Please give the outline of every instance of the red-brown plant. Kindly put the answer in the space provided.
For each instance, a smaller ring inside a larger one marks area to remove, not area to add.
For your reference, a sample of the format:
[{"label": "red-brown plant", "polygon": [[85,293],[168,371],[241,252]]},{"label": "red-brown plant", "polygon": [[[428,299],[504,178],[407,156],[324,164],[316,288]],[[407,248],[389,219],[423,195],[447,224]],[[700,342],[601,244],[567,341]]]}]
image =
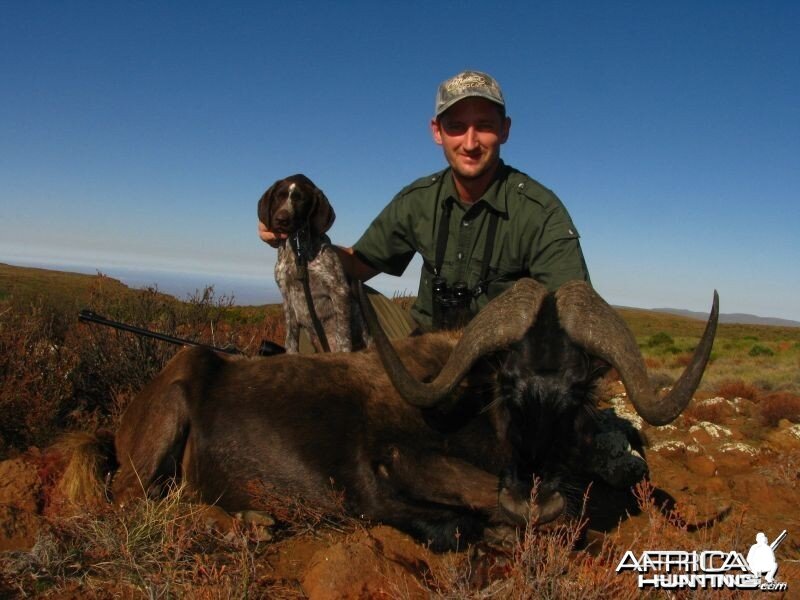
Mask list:
[{"label": "red-brown plant", "polygon": [[776,392],[761,396],[758,407],[758,412],[763,424],[774,427],[782,420],[786,419],[795,423],[800,423],[800,396],[795,395],[787,392]]}]

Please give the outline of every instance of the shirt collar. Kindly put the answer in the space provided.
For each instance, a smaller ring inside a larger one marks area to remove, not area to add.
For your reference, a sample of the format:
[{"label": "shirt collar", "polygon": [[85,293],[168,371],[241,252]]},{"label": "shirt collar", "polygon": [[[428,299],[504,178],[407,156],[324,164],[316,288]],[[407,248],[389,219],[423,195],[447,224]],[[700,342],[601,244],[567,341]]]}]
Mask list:
[{"label": "shirt collar", "polygon": [[[501,159],[494,178],[485,192],[476,204],[482,203],[486,203],[496,211],[507,215],[507,195],[506,191],[508,175],[511,170]],[[440,195],[440,201],[444,204],[449,198],[457,202],[458,196],[452,176],[452,169],[448,167],[443,174],[442,189]]]}]

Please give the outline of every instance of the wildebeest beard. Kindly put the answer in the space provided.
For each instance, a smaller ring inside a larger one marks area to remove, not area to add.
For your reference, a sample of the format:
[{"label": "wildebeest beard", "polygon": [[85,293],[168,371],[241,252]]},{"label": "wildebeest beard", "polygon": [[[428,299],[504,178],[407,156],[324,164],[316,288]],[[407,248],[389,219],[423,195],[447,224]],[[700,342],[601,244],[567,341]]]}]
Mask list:
[{"label": "wildebeest beard", "polygon": [[498,399],[505,404],[509,420],[507,433],[514,455],[503,478],[504,484],[521,496],[529,494],[534,481],[540,498],[558,491],[566,501],[566,513],[574,517],[581,512],[584,493],[591,477],[586,471],[585,462],[597,429],[597,411],[595,401],[597,381],[610,369],[607,364],[593,359],[570,341],[560,328],[552,296],[543,302],[539,320],[523,339],[511,346],[497,373]]}]

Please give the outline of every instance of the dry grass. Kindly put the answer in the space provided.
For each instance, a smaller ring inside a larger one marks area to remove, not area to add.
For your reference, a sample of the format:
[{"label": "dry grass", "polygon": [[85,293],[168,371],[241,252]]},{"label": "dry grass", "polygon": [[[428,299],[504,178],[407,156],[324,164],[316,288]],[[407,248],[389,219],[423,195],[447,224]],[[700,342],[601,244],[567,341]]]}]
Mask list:
[{"label": "dry grass", "polygon": [[72,517],[48,520],[32,551],[6,554],[0,563],[5,576],[14,581],[14,589],[21,595],[58,597],[69,591],[79,590],[81,595],[102,596],[113,591],[115,595],[153,597],[197,596],[210,597],[245,597],[255,582],[255,557],[258,551],[242,534],[224,537],[206,528],[200,512],[182,500],[183,489],[175,488],[161,501],[141,500],[133,502],[124,510],[104,509],[86,512]]},{"label": "dry grass", "polygon": [[[743,380],[764,391],[786,391],[800,395],[800,328],[752,325],[719,324],[712,356],[701,386],[701,390],[710,391],[731,380]],[[649,368],[674,380],[681,372],[701,336],[704,326],[703,321],[661,313],[634,309],[619,309],[620,313],[635,335]]]},{"label": "dry grass", "polygon": [[[628,549],[638,556],[645,550],[703,548],[729,550],[743,547],[740,518],[732,517],[725,528],[715,531],[703,528],[691,535],[684,518],[674,511],[666,511],[657,504],[652,486],[645,481],[636,488],[637,501],[643,516],[639,517],[639,529],[632,539],[623,540],[619,530],[604,536],[597,536],[590,542],[584,538],[585,520],[579,519],[542,529],[529,526],[503,548],[481,546],[460,554],[452,554],[432,567],[422,583],[425,591],[432,599],[480,599],[493,598],[515,600],[544,599],[631,600],[644,597],[658,599],[693,598],[696,591],[639,590],[637,575],[629,571],[616,574],[616,567]],[[746,593],[730,590],[703,590],[703,598],[727,599],[748,597]]]},{"label": "dry grass", "polygon": [[[31,552],[8,553],[0,557],[0,588],[19,596],[58,597],[77,595],[84,597],[196,597],[200,598],[303,597],[295,583],[276,580],[265,570],[267,546],[253,541],[243,532],[222,535],[206,527],[202,511],[184,501],[181,487],[172,489],[163,500],[136,500],[123,510],[102,507],[72,517],[49,520]],[[683,518],[657,507],[650,484],[642,483],[636,490],[642,515],[635,537],[623,540],[619,531],[586,543],[584,519],[577,519],[539,529],[529,526],[501,545],[482,545],[441,556],[422,576],[420,586],[428,597],[446,599],[462,598],[627,600],[642,597],[635,574],[614,572],[625,551],[641,552],[654,549],[717,548],[726,550],[744,547],[739,520],[733,516],[726,527],[689,534]],[[332,522],[312,507],[304,506],[298,513],[296,505],[284,497],[284,515],[296,519],[299,527],[327,527]],[[690,598],[692,594],[649,591],[647,598]],[[706,598],[737,598],[737,592],[704,593]],[[273,509],[277,498],[269,497]]]},{"label": "dry grass", "polygon": [[[163,367],[180,347],[101,326],[77,323],[77,313],[69,303],[58,303],[52,297],[25,297],[24,301],[14,298],[0,304],[0,415],[0,459],[22,452],[31,446],[44,447],[65,430],[91,430],[101,427],[114,428],[117,419],[133,395]],[[215,298],[212,288],[207,288],[183,304],[155,289],[132,290],[109,284],[109,279],[100,275],[90,279],[85,290],[86,304],[91,310],[115,320],[193,341],[220,346],[232,345],[249,354],[256,354],[262,338],[283,344],[284,328],[280,314],[271,309],[256,323],[250,322],[230,306],[230,298]]]},{"label": "dry grass", "polygon": [[285,537],[318,532],[321,528],[346,533],[351,533],[365,526],[363,522],[347,514],[344,493],[336,489],[332,481],[325,502],[311,502],[299,496],[288,497],[277,492],[272,485],[259,481],[253,481],[248,484],[247,489],[250,495],[253,508],[267,513],[273,517],[277,523],[275,534],[277,540]]}]

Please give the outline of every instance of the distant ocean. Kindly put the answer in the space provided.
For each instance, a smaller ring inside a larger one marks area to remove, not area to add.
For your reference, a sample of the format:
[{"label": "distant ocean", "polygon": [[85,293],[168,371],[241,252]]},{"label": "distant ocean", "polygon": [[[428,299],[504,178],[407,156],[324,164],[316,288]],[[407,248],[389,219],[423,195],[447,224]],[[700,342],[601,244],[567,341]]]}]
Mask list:
[{"label": "distant ocean", "polygon": [[258,277],[232,274],[214,274],[152,269],[140,269],[109,266],[101,267],[73,264],[55,264],[38,261],[6,260],[0,258],[0,262],[20,266],[89,274],[93,275],[99,272],[105,275],[121,281],[129,287],[140,288],[156,286],[158,290],[184,300],[208,286],[213,286],[216,299],[222,296],[232,297],[235,305],[258,305],[279,303],[281,299],[280,293],[276,286],[271,272],[265,272],[263,278]]}]

